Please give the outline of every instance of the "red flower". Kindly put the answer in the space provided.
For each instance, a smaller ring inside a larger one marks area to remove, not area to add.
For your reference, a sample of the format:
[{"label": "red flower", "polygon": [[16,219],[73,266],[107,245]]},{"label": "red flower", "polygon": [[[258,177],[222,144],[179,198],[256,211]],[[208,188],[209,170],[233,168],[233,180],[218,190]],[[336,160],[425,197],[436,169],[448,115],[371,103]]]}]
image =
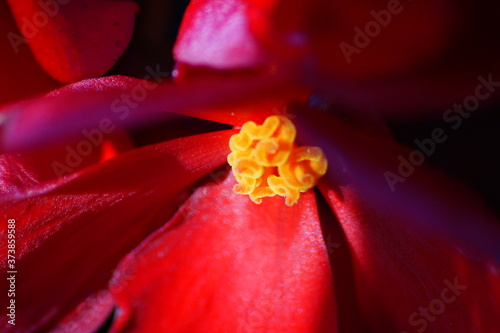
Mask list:
[{"label": "red flower", "polygon": [[[17,323],[16,329],[27,331],[63,325],[78,325],[84,331],[98,326],[116,304],[118,311],[112,327],[119,330],[217,331],[223,329],[246,331],[273,329],[281,331],[325,331],[366,329],[391,331],[425,327],[430,331],[444,331],[451,322],[465,331],[493,329],[494,309],[498,308],[498,227],[478,201],[461,186],[423,165],[393,194],[383,176],[399,154],[407,155],[408,151],[387,138],[367,135],[352,129],[328,114],[293,108],[300,142],[323,147],[331,166],[317,193],[308,191],[294,208],[285,206],[282,198],[268,198],[258,206],[245,197],[230,192],[235,180],[217,168],[225,163],[231,130],[184,137],[181,132],[176,139],[138,149],[65,177],[6,194],[2,199],[3,218],[16,218],[18,243],[18,272],[16,284],[19,318],[31,318]],[[216,106],[220,97],[215,95],[229,86],[223,80],[217,80],[200,92],[197,85],[158,87],[132,114],[143,119],[158,105],[175,105],[177,111],[235,125],[251,119],[258,121],[274,110],[261,108],[260,112],[208,111],[188,111],[194,105]],[[125,91],[104,93],[102,100],[90,99],[89,94],[71,92],[51,98],[43,98],[26,106],[17,116],[30,117],[31,110],[51,110],[41,113],[34,128],[20,118],[6,122],[6,134],[13,128],[20,135],[4,136],[4,144],[17,143],[30,132],[33,140],[58,128],[49,118],[78,115],[78,105],[67,108],[67,99],[90,101],[83,106],[90,116],[108,117],[110,102]],[[196,191],[186,200],[186,192],[200,178]],[[146,237],[145,241],[125,259],[120,259]],[[108,283],[115,265],[122,260],[109,287]],[[251,89],[247,86],[239,96],[243,102]],[[432,311],[428,315],[420,313],[420,308]],[[228,81],[235,90],[235,80]]]},{"label": "red flower", "polygon": [[[395,142],[374,116],[338,112],[332,107],[325,112],[302,98],[316,88],[322,98],[332,98],[334,66],[326,66],[328,38],[311,22],[298,30],[311,33],[311,46],[279,50],[299,20],[283,20],[282,13],[294,13],[297,7],[317,14],[330,6],[325,0],[317,9],[296,1],[261,6],[259,1],[251,2],[250,15],[239,7],[245,2],[229,2],[222,15],[239,28],[243,19],[249,19],[253,30],[235,29],[231,47],[226,49],[210,28],[226,28],[223,24],[210,26],[211,6],[221,2],[194,2],[177,47],[177,58],[188,65],[224,66],[226,54],[230,69],[253,69],[245,73],[223,73],[180,65],[179,84],[158,84],[121,77],[88,80],[65,88],[58,93],[18,104],[4,110],[1,147],[6,151],[17,153],[59,143],[79,132],[85,135],[73,148],[83,161],[89,144],[93,152],[93,141],[124,126],[132,129],[161,121],[167,137],[163,142],[133,149],[107,161],[69,172],[56,179],[40,176],[41,158],[31,163],[14,161],[3,175],[8,192],[0,197],[2,220],[15,220],[16,249],[15,278],[16,327],[8,324],[9,316],[0,317],[0,324],[14,331],[66,330],[91,331],[99,327],[116,307],[111,329],[115,331],[286,332],[394,332],[409,331],[446,332],[494,331],[500,306],[499,227],[496,218],[468,188],[427,165],[417,166],[402,184],[391,184],[384,175],[394,169],[399,156],[409,156],[411,150]],[[221,123],[238,127],[250,120],[260,123],[268,116],[280,113],[294,119],[300,144],[322,147],[330,166],[316,189],[304,193],[296,206],[287,207],[282,197],[265,198],[260,206],[231,191],[236,179],[225,171],[229,138],[236,130],[219,128]],[[223,52],[200,61],[187,49],[204,44],[199,35],[218,45]],[[241,41],[250,47],[251,56],[235,61],[234,54],[246,54]],[[307,67],[310,58],[318,57],[309,77]],[[359,76],[372,67],[359,65],[355,71]],[[360,105],[372,101],[363,89]],[[63,153],[48,163],[69,161]],[[6,260],[8,246],[3,242],[0,254]],[[190,34],[199,27],[206,27],[205,34]],[[391,71],[391,63],[382,61],[384,71]],[[284,23],[275,31],[268,22]],[[199,130],[197,118],[207,120]],[[2,259],[3,270],[7,272],[9,263]],[[10,227],[2,224],[2,231],[6,236]],[[204,8],[200,17],[196,5]],[[297,73],[290,64],[298,64]]]}]

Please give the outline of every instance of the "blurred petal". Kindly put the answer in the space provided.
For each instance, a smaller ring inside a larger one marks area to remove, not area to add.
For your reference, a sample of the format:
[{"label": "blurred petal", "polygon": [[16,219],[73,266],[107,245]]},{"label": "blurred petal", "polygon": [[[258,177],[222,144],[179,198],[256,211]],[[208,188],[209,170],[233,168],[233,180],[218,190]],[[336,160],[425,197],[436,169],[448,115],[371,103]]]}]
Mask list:
[{"label": "blurred petal", "polygon": [[100,76],[110,69],[122,54],[130,41],[133,30],[137,5],[134,1],[86,0],[58,1],[8,0],[9,4],[20,31],[28,42],[37,60],[48,73],[61,82],[72,82],[87,78]]},{"label": "blurred petal", "polygon": [[196,66],[204,66],[219,69],[236,69],[257,67],[265,62],[266,58],[261,47],[250,31],[248,25],[248,18],[246,13],[247,5],[244,0],[228,0],[224,1],[202,0],[196,0],[191,2],[186,11],[174,50],[174,55],[177,61]]},{"label": "blurred petal", "polygon": [[41,68],[34,58],[29,48],[22,42],[19,44],[15,43],[23,39],[15,39],[21,36],[11,15],[5,1],[0,1],[0,33],[3,37],[0,40],[0,71],[0,105],[12,102],[57,88],[61,84],[46,74]]},{"label": "blurred petal", "polygon": [[318,93],[334,101],[338,104],[367,112],[375,111],[397,119],[423,119],[430,116],[443,116],[448,109],[453,109],[458,105],[463,105],[477,100],[480,106],[491,104],[500,101],[500,91],[498,87],[500,80],[500,64],[485,64],[477,60],[478,68],[457,70],[457,69],[444,66],[434,67],[411,74],[367,80],[340,79],[335,77],[320,75],[317,79]]},{"label": "blurred petal", "polygon": [[[251,0],[250,8],[252,28],[264,43],[282,58],[301,56],[307,62],[308,68],[312,68],[319,72],[324,71],[340,76],[364,76],[378,74],[386,75],[394,71],[398,72],[419,64],[438,53],[448,44],[452,19],[449,1],[440,1],[424,0],[417,3],[402,4],[398,1],[365,0],[356,2],[319,0],[311,1],[302,0],[286,1],[271,1]],[[357,49],[357,51],[343,51],[342,45],[349,44],[348,50]],[[356,28],[362,30],[362,37],[356,37]],[[426,25],[419,24],[425,18]]]},{"label": "blurred petal", "polygon": [[[263,45],[284,63],[290,62],[289,67],[301,67],[303,71],[302,78],[318,88],[319,93],[343,105],[366,111],[377,110],[387,114],[403,116],[408,113],[415,116],[425,113],[442,113],[454,103],[462,102],[468,96],[474,96],[478,76],[492,75],[497,81],[500,74],[500,48],[496,41],[500,38],[497,19],[500,12],[500,6],[493,0],[467,1],[458,4],[448,0],[437,1],[427,0],[415,2],[370,0],[352,2],[344,1],[314,0],[272,1],[250,0],[249,11],[251,27]],[[499,100],[500,95],[497,90],[495,100]]]},{"label": "blurred petal", "polygon": [[[17,310],[18,318],[30,318],[17,322],[15,328],[17,332],[46,331],[88,297],[106,287],[112,271],[122,257],[136,246],[147,236],[166,222],[177,209],[184,193],[197,179],[225,163],[228,150],[227,143],[234,130],[189,137],[135,150],[67,177],[19,192],[0,197],[2,219],[16,219],[17,254],[16,304],[22,304]],[[2,241],[0,254],[3,272],[7,271],[7,243]],[[8,317],[1,316],[0,326],[6,326]],[[1,234],[5,238],[7,225],[3,223]]]},{"label": "blurred petal", "polygon": [[115,332],[144,332],[159,331],[180,332],[336,332],[336,321],[333,284],[327,253],[321,231],[314,194],[310,191],[304,194],[297,206],[287,208],[282,197],[266,198],[261,205],[256,205],[245,196],[235,194],[231,189],[236,182],[232,174],[222,182],[216,180],[198,189],[174,218],[121,262],[110,288],[115,295],[119,308],[117,320],[113,328]]},{"label": "blurred petal", "polygon": [[[0,147],[5,151],[15,151],[34,148],[53,143],[81,134],[83,130],[89,130],[101,127],[103,121],[111,126],[124,126],[135,128],[171,118],[176,113],[231,124],[241,125],[256,110],[251,107],[243,106],[249,103],[259,108],[259,103],[268,100],[286,100],[287,96],[296,96],[299,90],[282,76],[246,76],[224,80],[210,79],[198,81],[183,85],[163,84],[124,77],[102,78],[89,81],[72,88],[64,88],[58,93],[10,106],[0,111],[5,113]],[[275,109],[257,110],[262,119]],[[244,109],[240,112],[235,112],[234,107]],[[113,84],[108,88],[109,80],[114,80]]]},{"label": "blurred petal", "polygon": [[[497,286],[500,281],[500,229],[496,219],[470,190],[427,166],[419,166],[400,183],[391,188],[385,177],[387,171],[398,172],[398,155],[408,158],[410,151],[387,140],[356,133],[331,118],[317,115],[317,122],[299,125],[299,132],[306,143],[317,145],[324,149],[330,165],[326,181],[322,184],[322,189],[338,217],[352,249],[360,304],[371,328],[376,331],[414,330],[414,326],[423,331],[441,332],[451,330],[458,332],[485,331],[494,331],[496,327],[494,320],[499,314],[500,293]],[[431,311],[428,318],[422,311]]]}]

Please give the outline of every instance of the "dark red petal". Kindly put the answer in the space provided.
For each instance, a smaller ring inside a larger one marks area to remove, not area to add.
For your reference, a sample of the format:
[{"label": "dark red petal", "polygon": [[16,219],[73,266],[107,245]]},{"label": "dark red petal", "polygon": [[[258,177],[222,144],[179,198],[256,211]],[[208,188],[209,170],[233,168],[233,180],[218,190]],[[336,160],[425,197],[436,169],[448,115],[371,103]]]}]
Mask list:
[{"label": "dark red petal", "polygon": [[[102,121],[111,122],[111,126],[127,126],[136,128],[147,123],[168,119],[176,113],[207,119],[229,124],[240,125],[255,113],[255,107],[262,108],[265,100],[282,101],[288,96],[297,95],[298,90],[287,78],[262,75],[264,76],[247,76],[225,80],[211,79],[201,80],[185,85],[161,84],[122,77],[114,77],[112,87],[108,87],[110,79],[96,79],[89,82],[97,90],[99,82],[104,81],[102,91],[83,91],[75,93],[68,87],[55,96],[43,97],[8,107],[0,111],[6,113],[0,145],[6,151],[26,149],[56,142],[79,134],[84,130],[100,128]],[[257,110],[261,119],[270,113],[284,111],[271,109]],[[77,90],[82,90],[80,86]]]},{"label": "dark red petal", "polygon": [[219,69],[236,69],[257,67],[265,62],[266,58],[261,47],[251,32],[248,25],[248,18],[246,14],[247,4],[244,0],[227,0],[223,2],[210,0],[196,0],[191,2],[186,11],[174,50],[174,55],[177,61],[196,66],[204,66]]},{"label": "dark red petal", "polygon": [[321,231],[314,194],[310,192],[303,195],[298,205],[290,208],[284,205],[284,198],[278,197],[265,199],[261,205],[256,205],[246,196],[236,194],[231,190],[236,181],[232,175],[221,181],[213,181],[198,189],[171,221],[145,242],[122,262],[114,276],[110,289],[115,295],[119,309],[117,320],[114,327],[114,332],[144,332],[159,331],[182,332],[324,332],[336,332],[336,321],[333,283],[327,253]]},{"label": "dark red petal", "polygon": [[130,41],[133,30],[137,5],[134,1],[84,0],[60,1],[8,0],[9,4],[16,20],[19,29],[28,42],[37,60],[48,73],[61,82],[74,82],[85,78],[101,76],[113,66],[124,51]]},{"label": "dark red petal", "polygon": [[375,111],[397,118],[421,119],[430,116],[441,116],[444,120],[450,122],[446,113],[461,107],[474,112],[478,107],[474,105],[477,101],[479,108],[500,101],[500,91],[498,87],[500,80],[500,62],[496,64],[481,64],[479,68],[458,70],[450,67],[430,68],[425,71],[390,78],[384,77],[371,80],[360,80],[340,79],[329,76],[318,76],[318,93],[341,105],[360,110]]},{"label": "dark red petal", "polygon": [[[250,11],[252,28],[263,42],[283,59],[301,57],[308,68],[320,72],[325,71],[341,77],[366,76],[377,74],[385,76],[392,72],[399,72],[422,64],[430,58],[434,58],[449,42],[450,30],[453,23],[451,5],[446,1],[423,0],[416,3],[408,3],[367,0],[357,2],[320,0],[271,1],[251,0]],[[356,29],[360,29],[364,37],[357,37]],[[343,51],[342,45],[346,45],[348,51]],[[424,19],[426,24],[420,24]]]},{"label": "dark red petal", "polygon": [[[386,178],[386,172],[394,172],[398,177],[398,155],[408,159],[409,151],[385,139],[375,138],[354,132],[338,122],[318,114],[315,123],[300,124],[298,133],[305,142],[323,147],[330,163],[327,177],[322,186],[323,191],[338,217],[352,249],[360,304],[365,318],[374,331],[414,331],[445,332],[495,331],[497,325],[493,319],[499,316],[500,302],[500,229],[496,219],[468,189],[427,166],[419,166],[405,178],[405,182],[395,184],[393,192]],[[465,285],[465,289],[452,289],[454,284]],[[427,320],[421,311],[431,311]]]},{"label": "dark red petal", "polygon": [[17,46],[16,41],[22,40],[17,38],[21,36],[12,17],[5,1],[0,2],[0,3],[0,35],[3,36],[0,40],[0,71],[1,75],[0,86],[0,105],[10,102],[12,102],[57,88],[60,84],[41,69],[39,65],[34,58],[29,48],[22,42]]},{"label": "dark red petal", "polygon": [[[500,76],[499,46],[495,41],[500,38],[497,20],[500,10],[498,3],[490,0],[466,1],[458,5],[451,1],[435,1],[429,0],[414,2],[364,0],[355,2],[319,0],[271,1],[251,0],[250,13],[252,27],[265,45],[281,58],[282,62],[291,61],[294,67],[301,66],[304,71],[302,76],[318,88],[318,92],[342,104],[362,110],[378,110],[392,115],[434,113],[441,114],[455,103],[462,103],[468,96],[477,97],[478,76],[493,75],[493,81]],[[487,96],[488,103],[500,97],[495,85],[495,96]]]},{"label": "dark red petal", "polygon": [[[177,209],[183,193],[197,179],[223,164],[229,151],[228,141],[234,130],[189,137],[135,150],[62,179],[20,192],[0,197],[0,216],[3,220],[16,219],[16,269],[18,273],[16,280],[16,302],[23,305],[17,309],[18,318],[30,318],[18,322],[15,328],[17,332],[44,331],[55,324],[89,296],[106,287],[112,271],[124,254],[136,247],[145,237],[165,223]],[[7,271],[7,242],[2,242],[0,258],[3,272]],[[2,238],[6,237],[7,222],[1,225]],[[0,325],[5,326],[8,318],[2,315]]]}]

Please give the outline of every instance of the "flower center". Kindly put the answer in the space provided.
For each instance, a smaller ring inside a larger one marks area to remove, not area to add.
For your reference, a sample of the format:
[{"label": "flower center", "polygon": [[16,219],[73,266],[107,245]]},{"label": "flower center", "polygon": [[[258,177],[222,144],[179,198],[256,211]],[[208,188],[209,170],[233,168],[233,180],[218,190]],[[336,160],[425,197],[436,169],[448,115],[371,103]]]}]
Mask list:
[{"label": "flower center", "polygon": [[233,135],[230,139],[229,144],[231,151],[227,159],[238,182],[233,189],[236,193],[249,195],[251,200],[259,205],[263,198],[278,195],[285,197],[285,203],[290,207],[299,201],[300,194],[315,186],[319,178],[326,173],[327,161],[322,150],[317,147],[299,147],[294,144],[296,133],[295,127],[289,119],[283,116],[269,116],[262,125],[258,125],[253,122],[246,122],[242,127],[240,133]]}]

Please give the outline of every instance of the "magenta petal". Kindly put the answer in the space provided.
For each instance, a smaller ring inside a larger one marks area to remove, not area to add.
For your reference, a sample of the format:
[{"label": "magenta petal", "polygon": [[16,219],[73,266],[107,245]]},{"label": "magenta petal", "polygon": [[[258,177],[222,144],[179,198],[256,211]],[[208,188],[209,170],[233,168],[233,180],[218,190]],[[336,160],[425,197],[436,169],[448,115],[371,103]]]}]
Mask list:
[{"label": "magenta petal", "polygon": [[[105,288],[115,266],[124,255],[138,245],[145,237],[165,223],[177,209],[184,193],[193,182],[225,162],[228,151],[227,142],[234,131],[226,131],[184,138],[140,149],[120,155],[109,161],[56,181],[0,197],[0,217],[5,220],[16,219],[16,269],[18,273],[16,281],[16,302],[21,305],[17,311],[19,321],[15,328],[17,332],[44,331],[53,326],[90,295]],[[1,260],[2,270],[7,271],[7,242],[2,242]],[[2,238],[6,237],[7,223],[1,226]],[[2,315],[0,325],[5,326],[8,318]]]},{"label": "magenta petal", "polygon": [[[409,218],[400,221],[411,226],[415,225],[463,243],[476,249],[481,256],[493,257],[500,262],[500,256],[498,240],[500,236],[496,217],[487,209],[477,196],[466,187],[440,172],[425,165],[416,166],[413,172],[409,171],[410,175],[398,171],[402,159],[409,159],[410,150],[387,138],[370,137],[364,134],[356,132],[329,116],[311,111],[311,116],[297,123],[304,142],[322,147],[328,154],[331,162],[327,176],[328,184],[335,184],[335,189],[340,185],[352,187],[372,205],[382,211],[403,214]],[[314,123],[304,123],[314,118]]]},{"label": "magenta petal", "polygon": [[20,31],[28,42],[36,58],[43,68],[56,79],[62,82],[74,82],[85,78],[101,76],[113,66],[124,51],[130,41],[133,30],[137,4],[132,1],[89,0],[51,1],[17,0],[8,1]]},{"label": "magenta petal", "polygon": [[146,241],[122,262],[116,273],[110,289],[115,295],[119,309],[117,321],[114,327],[114,332],[150,332],[155,331],[190,332],[336,332],[336,314],[332,278],[327,253],[321,231],[314,194],[310,192],[304,194],[297,206],[287,207],[281,197],[267,199],[260,205],[256,205],[245,196],[236,194],[231,190],[236,181],[232,175],[223,181],[214,181],[198,189],[169,223]]},{"label": "magenta petal", "polygon": [[[176,113],[239,125],[251,116],[253,110],[248,104],[258,105],[259,101],[282,98],[293,95],[297,91],[289,81],[282,77],[264,76],[241,77],[224,80],[212,79],[199,81],[184,85],[174,85],[169,83],[159,84],[163,80],[155,82],[144,81],[120,76],[90,80],[60,89],[57,93],[9,106],[0,110],[5,113],[0,140],[0,148],[6,151],[16,151],[26,149],[31,149],[81,135],[83,130],[90,131],[94,129],[113,128],[123,126],[136,128],[143,125],[168,119]],[[244,112],[240,113],[229,108],[246,106]],[[261,117],[275,110],[259,110]],[[219,110],[225,109],[224,114]]]}]

